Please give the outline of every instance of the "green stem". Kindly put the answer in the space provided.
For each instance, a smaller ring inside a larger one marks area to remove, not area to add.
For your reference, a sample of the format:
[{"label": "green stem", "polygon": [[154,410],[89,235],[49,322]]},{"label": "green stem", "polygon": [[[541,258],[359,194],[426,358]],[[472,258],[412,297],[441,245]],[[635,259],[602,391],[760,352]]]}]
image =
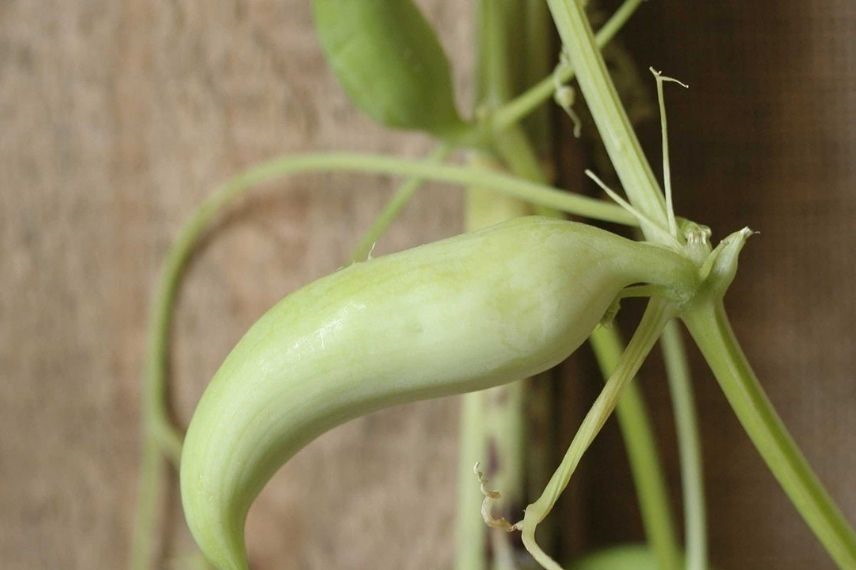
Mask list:
[{"label": "green stem", "polygon": [[620,399],[623,389],[638,371],[660,334],[664,326],[673,315],[672,306],[654,297],[650,302],[636,331],[622,356],[618,365],[582,422],[570,445],[559,467],[556,471],[539,499],[527,507],[521,528],[523,541],[527,549],[541,565],[549,570],[562,570],[557,564],[541,550],[535,539],[535,531],[537,526],[549,513],[568,484],[570,479],[583,455],[601,429]]},{"label": "green stem", "polygon": [[149,570],[155,567],[154,537],[157,535],[156,530],[159,507],[162,497],[164,480],[162,473],[165,466],[158,444],[153,437],[145,434],[138,485],[137,508],[135,516],[135,525],[133,534],[129,567],[133,570]]},{"label": "green stem", "polygon": [[[508,19],[508,28],[514,31],[523,28],[523,33],[510,34],[517,40],[513,48],[519,56],[511,60],[516,63],[514,94],[522,92],[538,82],[552,71],[555,58],[552,39],[552,21],[545,1],[515,0],[519,15],[518,19]],[[531,143],[535,154],[540,158],[550,157],[552,150],[552,129],[550,108],[545,105],[534,110],[520,123],[526,137]]]},{"label": "green stem", "polygon": [[[560,66],[555,75],[548,76],[511,101],[503,105],[493,114],[492,123],[494,131],[502,131],[520,120],[553,96],[557,80],[563,83],[571,81],[575,76],[574,67]],[[626,0],[598,31],[595,37],[596,45],[601,48],[608,44],[626,23],[639,6],[643,0]]]},{"label": "green stem", "polygon": [[556,188],[506,175],[474,168],[446,165],[439,165],[423,161],[355,153],[318,153],[281,157],[261,164],[236,177],[201,206],[200,213],[207,219],[205,212],[216,213],[222,203],[229,202],[251,187],[287,175],[317,171],[335,172],[347,171],[416,177],[463,186],[476,186],[486,188],[539,205],[598,220],[636,226],[636,220],[619,206],[606,201],[568,193]]},{"label": "green stem", "polygon": [[[424,179],[419,177],[413,177],[404,181],[360,240],[351,257],[351,263],[366,261],[370,256],[372,250],[377,242],[397,217],[419,188],[424,183]],[[427,157],[426,162],[438,164],[450,154],[452,148],[447,144],[441,142]]]},{"label": "green stem", "polygon": [[[652,172],[606,68],[581,4],[576,0],[547,0],[548,4],[572,65],[576,72],[578,82],[601,136],[611,161],[632,204],[654,222],[662,227],[667,227],[668,221],[663,194]],[[647,239],[654,241],[664,241],[649,223],[642,223],[642,229]]]},{"label": "green stem", "polygon": [[718,381],[735,414],[769,468],[806,522],[840,568],[856,568],[856,534],[820,482],[777,414],[750,366],[734,334],[721,300],[701,302],[681,316]]},{"label": "green stem", "polygon": [[[515,174],[528,180],[539,183],[546,183],[547,179],[532,145],[521,127],[515,125],[508,128],[502,133],[495,136],[493,146],[498,154]],[[554,208],[542,206],[535,206],[536,214],[552,217],[561,217],[562,213]]]},{"label": "green stem", "polygon": [[180,456],[181,434],[170,424],[165,406],[166,386],[165,380],[168,363],[169,331],[172,320],[172,311],[180,275],[199,237],[224,207],[255,186],[282,176],[312,171],[340,171],[344,170],[401,175],[454,183],[459,185],[487,187],[531,202],[598,219],[633,225],[633,219],[617,206],[598,200],[567,194],[557,189],[507,176],[478,169],[439,165],[429,162],[348,153],[332,153],[290,156],[272,160],[250,169],[233,179],[202,203],[181,233],[168,254],[153,309],[149,337],[149,353],[144,385],[144,420],[147,426],[146,432],[156,439],[170,458],[176,462]]},{"label": "green stem", "polygon": [[177,467],[180,462],[183,435],[171,422],[167,405],[168,400],[166,379],[169,365],[169,343],[170,329],[172,325],[173,307],[179,281],[178,278],[186,259],[176,260],[172,255],[167,261],[150,317],[148,345],[148,355],[144,379],[144,398],[143,405],[144,435],[156,441],[161,452]]},{"label": "green stem", "polygon": [[[626,448],[639,503],[641,516],[646,536],[661,570],[678,570],[681,566],[681,558],[666,486],[651,424],[640,389],[635,383],[630,383],[617,405],[616,415]],[[590,340],[596,357],[605,380],[611,376],[618,366],[624,347],[617,331],[612,327],[597,327]]]},{"label": "green stem", "polygon": [[484,450],[483,409],[479,393],[463,395],[461,410],[457,483],[458,489],[456,520],[456,534],[455,569],[460,570],[483,570],[487,568],[486,536],[488,530],[480,514],[483,497],[473,475],[473,465],[484,458]]},{"label": "green stem", "polygon": [[667,376],[674,408],[680,458],[684,513],[685,545],[686,570],[705,570],[707,566],[707,543],[705,506],[700,439],[690,372],[685,350],[678,324],[673,321],[666,326],[661,340]]}]

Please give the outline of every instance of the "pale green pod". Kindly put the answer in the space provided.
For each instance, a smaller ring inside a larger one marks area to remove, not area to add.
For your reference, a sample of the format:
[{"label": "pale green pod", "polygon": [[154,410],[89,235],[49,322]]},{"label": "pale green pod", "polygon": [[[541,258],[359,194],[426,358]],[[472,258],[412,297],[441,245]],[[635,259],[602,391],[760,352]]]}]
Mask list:
[{"label": "pale green pod", "polygon": [[187,522],[204,554],[222,570],[247,569],[243,532],[249,506],[277,469],[308,442],[338,424],[386,406],[492,387],[538,373],[561,362],[587,338],[624,286],[644,282],[676,288],[695,284],[696,268],[683,257],[665,248],[631,241],[586,225],[539,217],[527,217],[351,266],[319,280],[284,298],[253,325],[222,365],[202,397],[189,426],[181,463],[181,492]]},{"label": "pale green pod", "polygon": [[313,0],[316,30],[332,70],[354,104],[375,120],[389,127],[427,131],[443,138],[455,138],[467,128],[457,111],[448,59],[432,28],[414,3],[409,0]]}]

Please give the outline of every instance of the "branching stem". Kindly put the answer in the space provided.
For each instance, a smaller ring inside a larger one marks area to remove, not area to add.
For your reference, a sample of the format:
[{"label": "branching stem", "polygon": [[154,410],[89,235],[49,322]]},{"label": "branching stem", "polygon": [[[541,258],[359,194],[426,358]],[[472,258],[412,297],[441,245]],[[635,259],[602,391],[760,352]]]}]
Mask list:
[{"label": "branching stem", "polygon": [[[556,89],[556,83],[566,83],[572,80],[575,74],[573,66],[564,65],[557,68],[556,73],[550,75],[511,101],[501,107],[492,116],[492,126],[495,131],[502,131],[509,126],[515,124],[539,106],[553,97]],[[595,37],[596,45],[600,48],[608,44],[626,23],[641,4],[643,0],[626,0],[599,30]]]}]

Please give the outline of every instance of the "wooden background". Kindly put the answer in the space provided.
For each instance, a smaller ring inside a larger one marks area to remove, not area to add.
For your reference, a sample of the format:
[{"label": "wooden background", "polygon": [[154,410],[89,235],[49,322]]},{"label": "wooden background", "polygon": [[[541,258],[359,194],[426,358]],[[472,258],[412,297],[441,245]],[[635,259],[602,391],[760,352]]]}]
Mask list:
[{"label": "wooden background", "polygon": [[[384,132],[354,111],[326,69],[311,27],[309,3],[301,0],[211,2],[126,0],[1,0],[0,13],[0,558],[5,569],[122,568],[128,556],[138,460],[138,400],[147,310],[159,265],[179,226],[198,202],[234,172],[275,154],[349,148],[418,156],[429,147],[422,137]],[[818,2],[685,2],[658,0],[645,3],[625,36],[639,64],[655,66],[692,84],[689,92],[668,92],[678,213],[711,224],[717,237],[746,224],[763,232],[749,243],[728,302],[738,334],[781,414],[850,520],[856,522],[856,379],[856,303],[853,292],[856,201],[856,4],[849,0]],[[458,403],[450,399],[388,410],[340,427],[312,444],[283,469],[250,516],[248,535],[255,569],[450,568]],[[231,213],[193,263],[181,297],[173,366],[179,417],[185,422],[198,395],[229,349],[255,318],[283,294],[339,266],[394,186],[387,179],[338,175],[302,177],[268,185]],[[697,356],[693,352],[704,437],[712,558],[720,569],[833,567],[759,460]],[[594,449],[573,491],[583,508],[568,528],[590,547],[642,537],[619,440],[612,425]],[[377,250],[383,253],[456,233],[462,224],[460,193],[435,187],[419,196]],[[468,101],[471,39],[469,2],[425,0],[423,4],[453,56],[462,101]],[[655,363],[643,385],[656,415],[676,500],[679,487],[667,393]],[[175,512],[168,529],[170,558],[191,551],[181,520]],[[642,128],[652,156],[658,156],[656,124]]]}]

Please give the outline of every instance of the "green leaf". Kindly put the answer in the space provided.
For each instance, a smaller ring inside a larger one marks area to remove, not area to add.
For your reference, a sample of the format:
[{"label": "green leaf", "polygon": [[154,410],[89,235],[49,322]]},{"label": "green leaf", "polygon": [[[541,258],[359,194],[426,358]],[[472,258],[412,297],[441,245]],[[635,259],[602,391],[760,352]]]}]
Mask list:
[{"label": "green leaf", "polygon": [[389,127],[427,131],[443,138],[452,138],[467,127],[456,109],[448,59],[434,31],[417,7],[409,0],[314,0],[315,23],[318,35],[334,73],[353,102],[375,120]]},{"label": "green leaf", "polygon": [[645,545],[622,545],[613,547],[590,554],[570,565],[568,570],[658,570],[657,559],[651,550]]}]

